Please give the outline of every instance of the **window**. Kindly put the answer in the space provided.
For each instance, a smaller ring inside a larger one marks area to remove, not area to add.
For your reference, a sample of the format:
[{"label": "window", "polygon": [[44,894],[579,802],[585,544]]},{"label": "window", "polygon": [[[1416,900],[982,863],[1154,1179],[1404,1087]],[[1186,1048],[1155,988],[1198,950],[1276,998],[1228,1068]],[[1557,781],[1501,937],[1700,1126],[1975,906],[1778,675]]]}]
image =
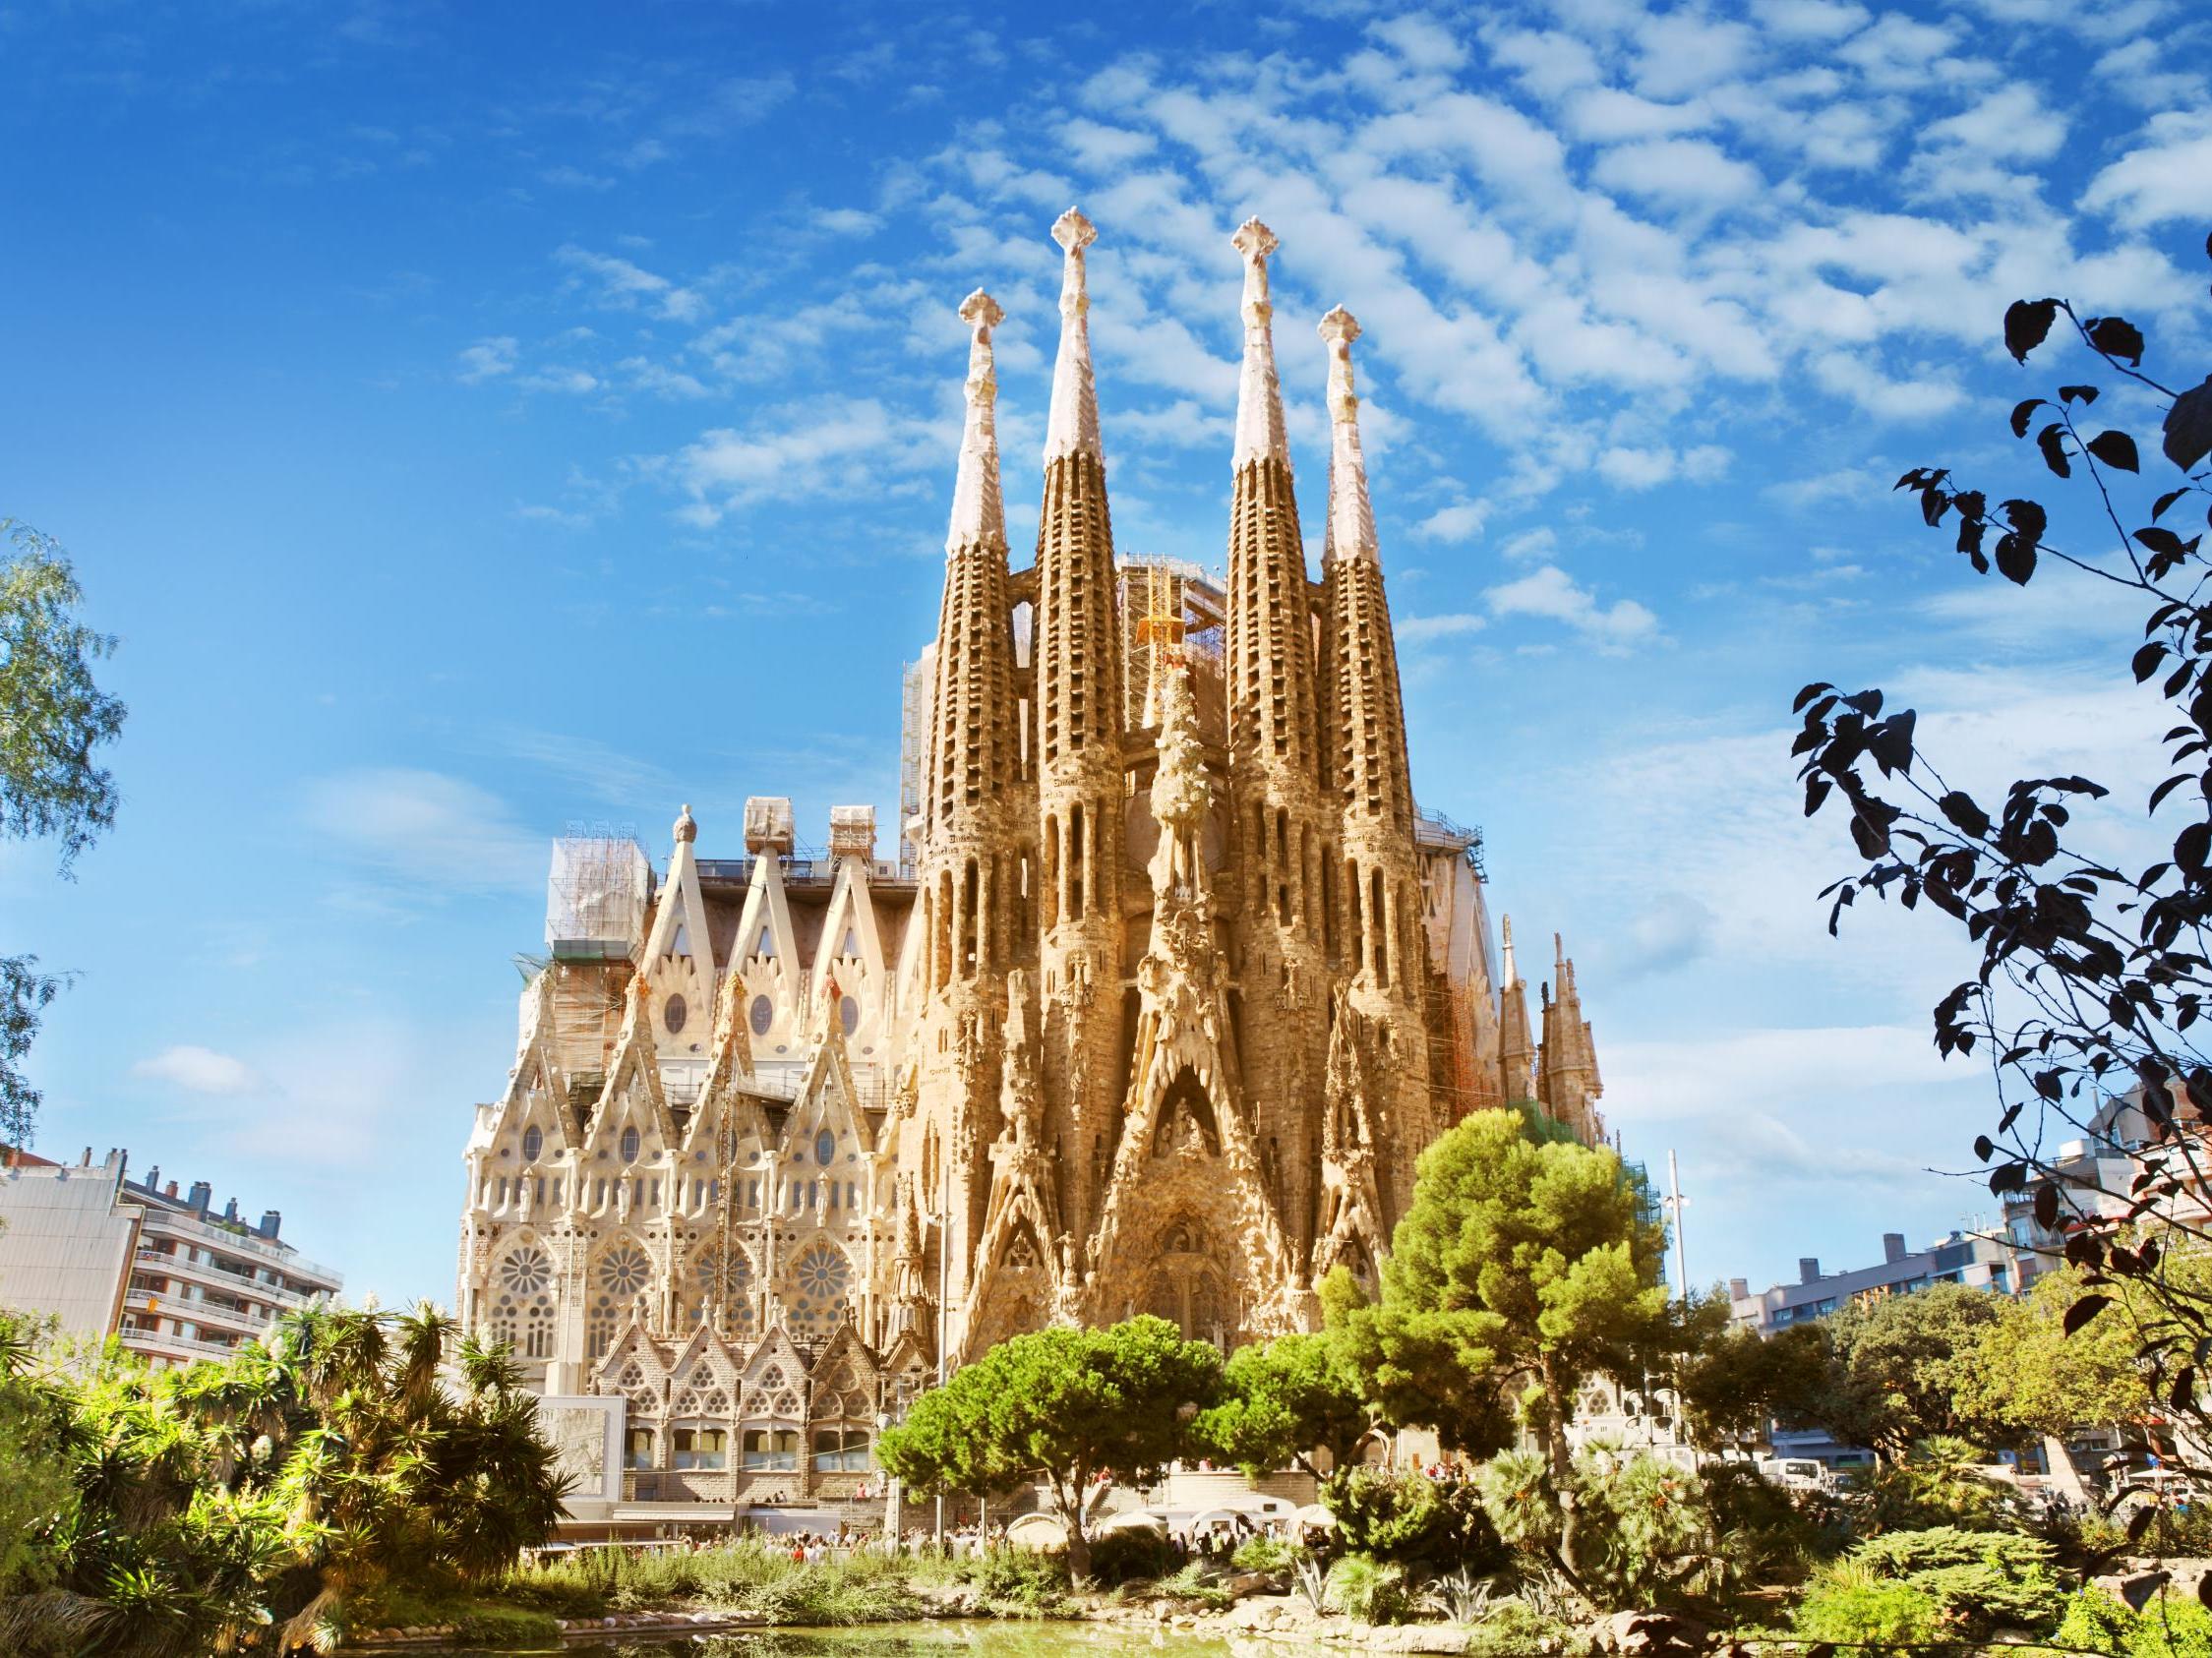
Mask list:
[{"label": "window", "polygon": [[773,1007],[766,995],[756,995],[750,1004],[748,1018],[751,1031],[754,1036],[766,1036],[773,1022]]},{"label": "window", "polygon": [[681,992],[669,995],[664,1005],[664,1025],[671,1036],[680,1034],[685,1027],[688,1017],[688,1004]]},{"label": "window", "polygon": [[728,1467],[727,1433],[721,1428],[702,1426],[679,1426],[672,1429],[673,1466],[680,1470],[720,1470]]},{"label": "window", "polygon": [[848,995],[841,998],[840,1007],[840,1021],[843,1035],[850,1037],[856,1034],[861,1017],[861,1008],[856,998]]},{"label": "window", "polygon": [[825,1128],[817,1135],[814,1146],[816,1161],[827,1167],[834,1159],[836,1143],[834,1135]]},{"label": "window", "polygon": [[639,1155],[641,1145],[640,1132],[633,1126],[624,1128],[620,1140],[620,1152],[622,1159],[627,1163],[635,1162]]},{"label": "window", "polygon": [[652,1428],[631,1425],[627,1431],[623,1466],[629,1469],[649,1469],[655,1465],[655,1437]]},{"label": "window", "polygon": [[813,1467],[816,1472],[865,1472],[872,1466],[869,1449],[869,1434],[864,1429],[847,1428],[843,1429],[817,1429],[813,1436]]},{"label": "window", "polygon": [[534,1161],[539,1157],[543,1145],[543,1135],[541,1129],[533,1125],[525,1130],[521,1144],[522,1156],[525,1161]]},{"label": "window", "polygon": [[747,1470],[797,1471],[800,1449],[800,1433],[794,1429],[747,1429],[743,1436],[743,1465]]}]

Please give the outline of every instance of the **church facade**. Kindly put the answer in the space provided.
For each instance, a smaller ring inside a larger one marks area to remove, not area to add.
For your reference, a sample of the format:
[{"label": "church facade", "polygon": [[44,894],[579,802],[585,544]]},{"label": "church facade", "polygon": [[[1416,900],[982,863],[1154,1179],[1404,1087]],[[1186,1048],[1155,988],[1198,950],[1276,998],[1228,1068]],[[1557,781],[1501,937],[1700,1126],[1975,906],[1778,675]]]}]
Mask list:
[{"label": "church facade", "polygon": [[1006,537],[995,425],[994,301],[979,291],[960,307],[972,336],[938,630],[908,681],[907,799],[887,847],[869,807],[832,808],[824,853],[801,848],[788,799],[747,801],[741,857],[704,858],[687,807],[662,873],[628,840],[578,838],[557,844],[545,960],[530,963],[513,1069],[468,1138],[457,1305],[465,1327],[508,1341],[541,1391],[627,1400],[626,1462],[673,1496],[799,1500],[866,1487],[873,1428],[948,1365],[1021,1331],[1154,1312],[1222,1346],[1317,1323],[1319,1281],[1340,1266],[1370,1285],[1411,1194],[1415,1155],[1469,1108],[1533,1100],[1586,1139],[1601,1137],[1598,1068],[1570,965],[1557,950],[1536,1037],[1507,928],[1494,956],[1478,837],[1415,806],[1393,634],[1360,441],[1349,314],[1321,318],[1332,443],[1320,581],[1309,574],[1285,429],[1267,269],[1277,239],[1255,220],[1238,229],[1244,332],[1225,582],[1190,566],[1116,557],[1089,341],[1085,258],[1095,230],[1072,208],[1053,226],[1064,272],[1035,561],[1014,568]]}]

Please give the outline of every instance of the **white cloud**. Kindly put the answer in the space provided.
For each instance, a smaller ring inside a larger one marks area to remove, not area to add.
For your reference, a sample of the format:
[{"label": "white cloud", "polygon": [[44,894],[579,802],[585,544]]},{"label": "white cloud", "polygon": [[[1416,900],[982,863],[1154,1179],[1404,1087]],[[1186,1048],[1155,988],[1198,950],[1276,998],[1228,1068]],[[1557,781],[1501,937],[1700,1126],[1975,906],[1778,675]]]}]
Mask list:
[{"label": "white cloud", "polygon": [[1724,446],[1704,444],[1678,451],[1663,445],[1646,448],[1619,445],[1608,447],[1597,456],[1596,467],[1601,476],[1617,487],[1633,491],[1649,489],[1678,478],[1694,483],[1710,483],[1724,476],[1733,456]]},{"label": "white cloud", "polygon": [[460,893],[534,891],[543,880],[547,844],[516,825],[504,802],[477,785],[434,771],[397,767],[360,769],[315,780],[307,788],[302,818],[329,851],[432,896]]},{"label": "white cloud", "polygon": [[2111,212],[2124,228],[2140,229],[2177,220],[2191,222],[2205,218],[2212,191],[2212,116],[2194,110],[2155,115],[2144,129],[2148,141],[2100,171],[2082,194],[2081,205],[2086,210]]},{"label": "white cloud", "polygon": [[465,383],[475,384],[511,373],[518,360],[519,342],[512,336],[502,335],[484,338],[465,348],[457,356],[461,366],[457,377]]},{"label": "white cloud", "polygon": [[684,518],[701,527],[713,525],[730,511],[756,502],[853,495],[880,488],[884,476],[941,465],[950,478],[955,438],[930,423],[895,413],[877,399],[829,396],[765,410],[749,429],[711,429],[659,466],[691,500]]},{"label": "white cloud", "polygon": [[1548,561],[1557,547],[1556,531],[1547,526],[1537,526],[1515,534],[1504,541],[1499,548],[1501,556],[1509,562],[1524,563],[1538,560]]},{"label": "white cloud", "polygon": [[1725,205],[1751,199],[1762,191],[1764,184],[1757,169],[1726,154],[1719,147],[1702,140],[1653,139],[1607,149],[1592,170],[1593,179],[1611,189],[1660,202]]},{"label": "white cloud", "polygon": [[555,259],[578,273],[579,278],[593,278],[599,303],[617,309],[647,308],[663,320],[678,323],[698,323],[706,316],[706,303],[699,294],[620,257],[595,253],[571,244],[559,249]]},{"label": "white cloud", "polygon": [[878,214],[848,207],[820,209],[814,212],[810,221],[813,228],[835,236],[860,238],[871,235],[882,227],[883,220]]},{"label": "white cloud", "polygon": [[1480,502],[1460,502],[1437,510],[1415,524],[1413,533],[1422,539],[1456,543],[1473,539],[1481,534],[1490,509],[1487,503]]},{"label": "white cloud", "polygon": [[1400,643],[1416,644],[1474,633],[1486,626],[1486,620],[1481,616],[1462,613],[1398,619],[1394,624],[1394,632]]},{"label": "white cloud", "polygon": [[1619,600],[1609,607],[1600,607],[1592,591],[1578,584],[1557,566],[1547,564],[1519,579],[1487,589],[1484,596],[1493,616],[1524,615],[1562,622],[1606,652],[1617,652],[1656,635],[1658,619],[1646,608],[1634,600]]},{"label": "white cloud", "polygon": [[1963,400],[1963,392],[1954,382],[1930,379],[1891,379],[1864,357],[1837,352],[1816,357],[1812,366],[1816,380],[1827,390],[1847,398],[1870,414],[1902,421],[1929,420],[1951,411]]},{"label": "white cloud", "polygon": [[254,1069],[238,1058],[198,1044],[178,1044],[132,1065],[133,1075],[172,1085],[196,1094],[214,1095],[241,1095],[258,1092],[267,1085]]}]

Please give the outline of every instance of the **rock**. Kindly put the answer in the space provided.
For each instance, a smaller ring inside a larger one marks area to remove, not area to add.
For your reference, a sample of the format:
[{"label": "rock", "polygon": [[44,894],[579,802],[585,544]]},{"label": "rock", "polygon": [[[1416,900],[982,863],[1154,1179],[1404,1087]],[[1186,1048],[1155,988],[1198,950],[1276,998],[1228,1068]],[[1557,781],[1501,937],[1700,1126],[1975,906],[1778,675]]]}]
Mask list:
[{"label": "rock", "polygon": [[1261,1572],[1239,1572],[1228,1576],[1222,1584],[1223,1589],[1233,1598],[1241,1599],[1246,1596],[1273,1591],[1278,1585],[1272,1574]]},{"label": "rock", "polygon": [[1712,1643],[1707,1628],[1686,1618],[1658,1612],[1633,1610],[1615,1614],[1598,1622],[1591,1629],[1592,1643],[1600,1652],[1654,1656],[1702,1653]]},{"label": "rock", "polygon": [[2104,1591],[2138,1612],[2170,1582],[2172,1575],[2164,1567],[2109,1574],[2091,1578],[2091,1585]]}]

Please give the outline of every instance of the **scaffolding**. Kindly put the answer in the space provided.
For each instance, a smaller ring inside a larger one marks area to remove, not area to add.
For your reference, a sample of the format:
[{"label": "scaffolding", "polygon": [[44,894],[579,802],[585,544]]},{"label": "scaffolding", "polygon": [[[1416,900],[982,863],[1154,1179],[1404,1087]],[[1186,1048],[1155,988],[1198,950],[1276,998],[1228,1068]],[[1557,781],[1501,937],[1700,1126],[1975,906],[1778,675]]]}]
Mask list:
[{"label": "scaffolding", "polygon": [[1223,669],[1226,590],[1210,570],[1190,562],[1158,556],[1130,556],[1117,560],[1118,607],[1123,648],[1123,688],[1126,724],[1134,731],[1150,725],[1146,703],[1157,655],[1163,663],[1177,655],[1190,670],[1203,729],[1216,731],[1224,717]]},{"label": "scaffolding", "polygon": [[627,959],[642,942],[652,880],[652,869],[633,832],[627,827],[573,823],[553,844],[547,897],[546,943],[554,960]]}]

